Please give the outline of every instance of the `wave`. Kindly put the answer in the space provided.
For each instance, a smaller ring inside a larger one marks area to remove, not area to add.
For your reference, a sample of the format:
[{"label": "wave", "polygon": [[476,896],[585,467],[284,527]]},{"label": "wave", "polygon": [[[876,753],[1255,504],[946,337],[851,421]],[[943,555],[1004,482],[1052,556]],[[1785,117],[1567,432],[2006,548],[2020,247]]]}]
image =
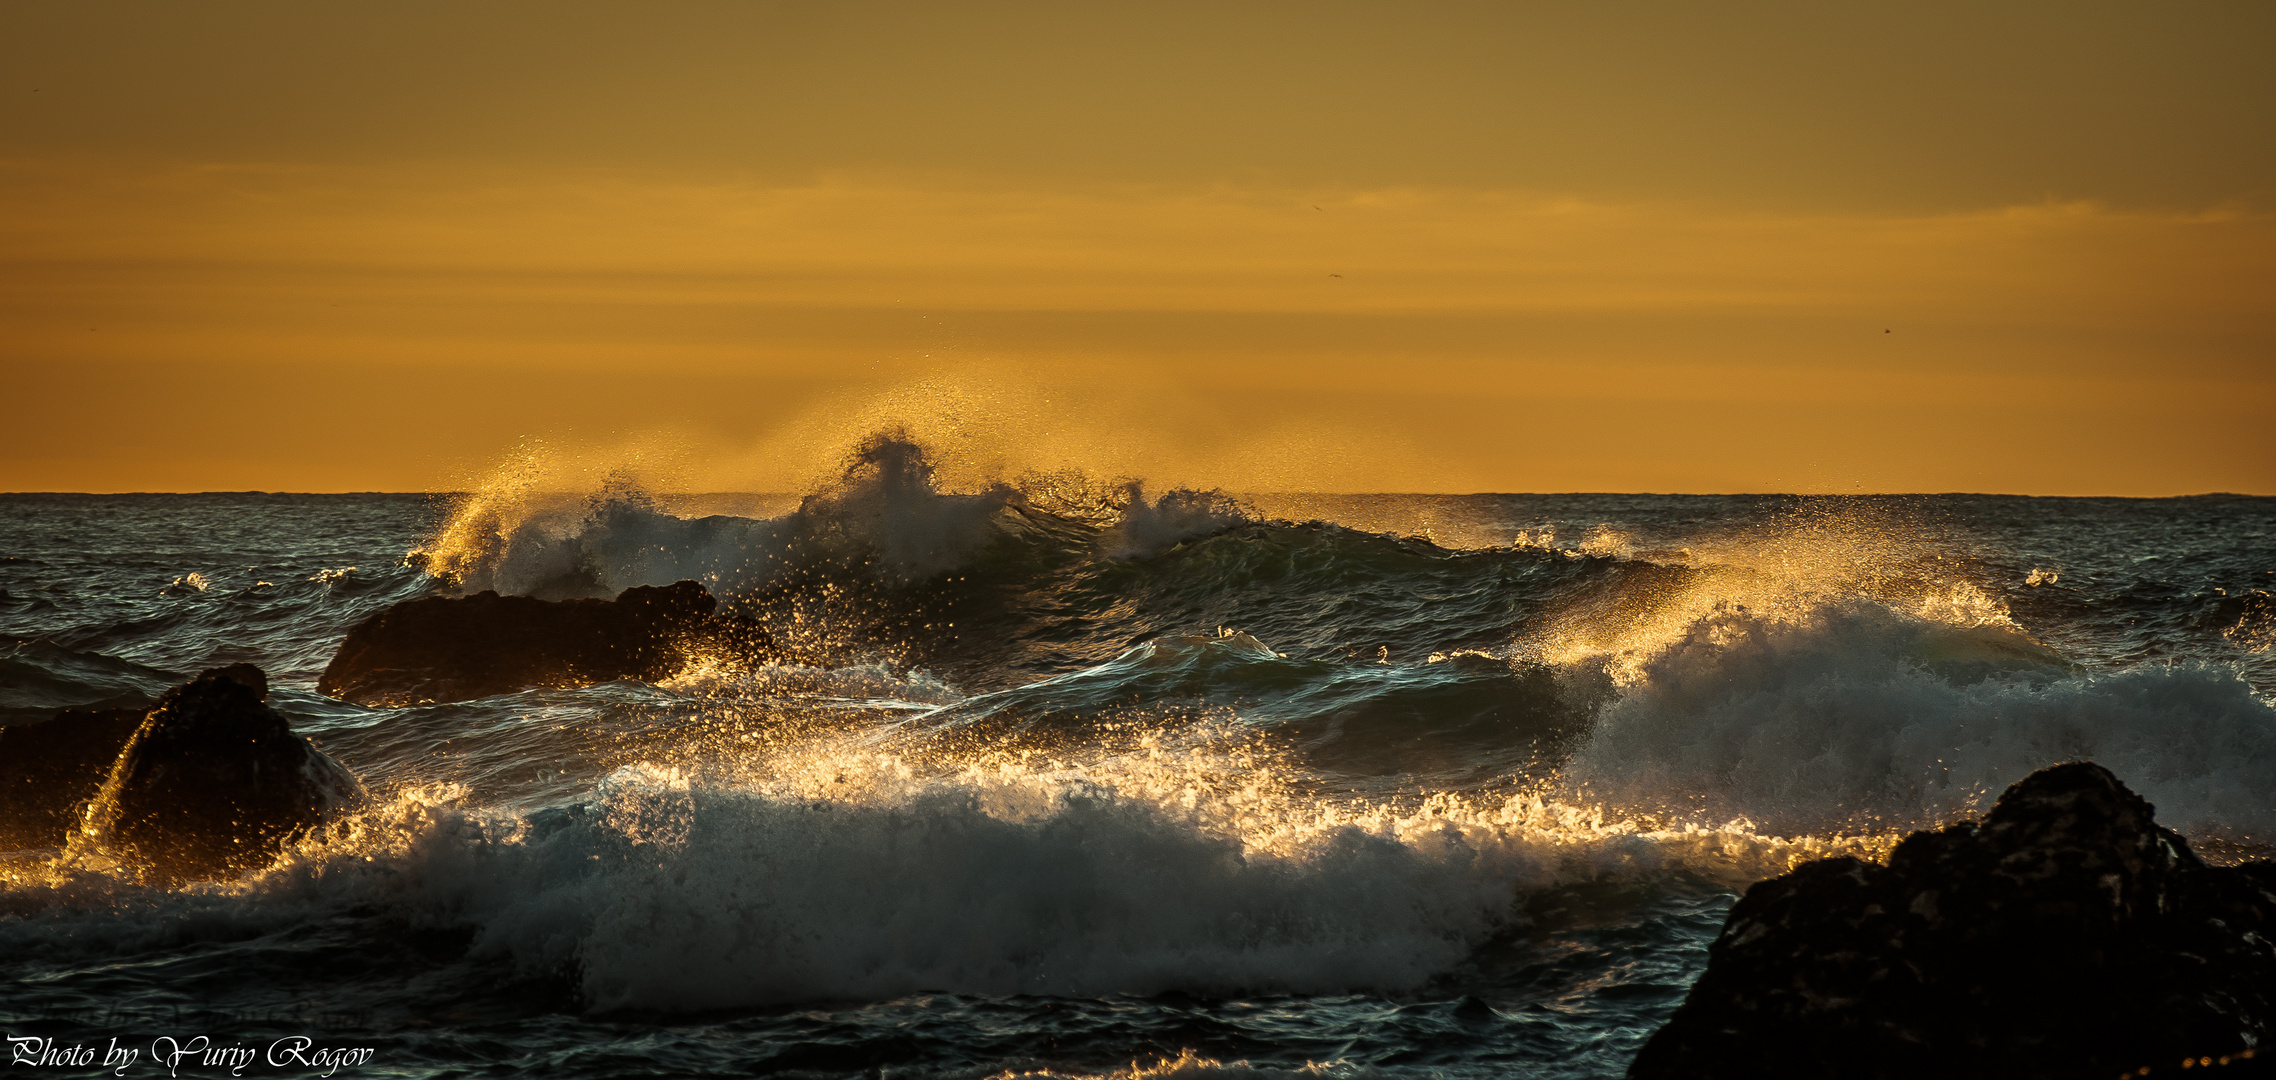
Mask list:
[{"label": "wave", "polygon": [[939,753],[1021,746],[1049,748],[1097,741],[1120,729],[1226,718],[1291,749],[1293,766],[1322,779],[1398,776],[1433,790],[1509,789],[1540,779],[1559,747],[1586,731],[1587,715],[1566,701],[1549,673],[1482,653],[1437,655],[1420,664],[1363,663],[1290,657],[1246,632],[1221,628],[1215,635],[1177,635],[1148,640],[1103,663],[1051,678],[957,700],[905,721],[889,736],[894,744]]},{"label": "wave", "polygon": [[1253,519],[1251,513],[1223,493],[1174,490],[1150,501],[1137,480],[1100,487],[1077,475],[1041,475],[968,493],[941,491],[924,448],[901,434],[876,435],[856,449],[838,480],[807,496],[786,516],[760,519],[715,515],[687,520],[665,511],[655,496],[620,474],[582,501],[542,497],[510,483],[470,495],[418,553],[425,566],[470,592],[485,589],[551,598],[612,595],[623,588],[693,578],[720,594],[755,593],[820,565],[898,585],[931,579],[965,566],[991,545],[1040,531],[1118,559],[1144,557],[1193,538]]},{"label": "wave", "polygon": [[97,653],[65,648],[43,637],[13,643],[0,653],[0,718],[12,714],[42,715],[66,708],[119,708],[148,706],[168,686],[181,680],[180,674]]},{"label": "wave", "polygon": [[1069,995],[1339,991],[1414,988],[1455,966],[1486,940],[1525,925],[1524,894],[1578,881],[1659,880],[1685,872],[1738,883],[1832,851],[1869,849],[1881,839],[1791,842],[1714,829],[1649,833],[1523,797],[1471,803],[1442,796],[1415,806],[1324,800],[1291,792],[1237,732],[1165,732],[1130,754],[1084,761],[1011,754],[963,760],[947,771],[838,740],[737,773],[731,761],[695,773],[644,764],[618,769],[582,804],[520,816],[465,806],[448,790],[414,790],[299,844],[269,870],[220,884],[83,902],[89,880],[50,885],[50,906],[29,918],[0,921],[0,942],[21,955],[133,950],[210,933],[234,940],[325,914],[366,913],[414,926],[467,928],[470,960],[508,964],[531,978],[570,977],[589,1010],[683,1011],[815,1000],[885,1000],[921,991]]},{"label": "wave", "polygon": [[2276,711],[2230,666],[2193,664],[2085,672],[2063,663],[2012,626],[1941,623],[1861,599],[1824,603],[1799,614],[1726,607],[1697,618],[1677,639],[1643,659],[1595,718],[1591,734],[1565,770],[1573,796],[1670,819],[1745,820],[1777,835],[1875,827],[1916,829],[1982,811],[1999,791],[2035,769],[2062,761],[2093,760],[2110,768],[2158,806],[2160,818],[2186,834],[2264,843],[2276,833]]},{"label": "wave", "polygon": [[[938,491],[921,446],[887,435],[863,446],[837,483],[779,519],[675,518],[618,489],[566,527],[529,525],[468,572],[558,582],[582,574],[609,587],[695,575],[730,593],[796,593],[776,613],[854,639],[853,621],[871,618],[905,663],[938,662],[954,684],[982,692],[901,725],[968,748],[1012,737],[1047,747],[1122,724],[1229,715],[1307,750],[1306,767],[1351,775],[1394,770],[1428,783],[1475,790],[1559,776],[1569,799],[1659,821],[1749,821],[1781,836],[1922,827],[1981,810],[1986,799],[2036,767],[2086,757],[2116,769],[2188,832],[2250,840],[2276,833],[2276,725],[2269,705],[2228,666],[2078,665],[2016,624],[2007,595],[2071,587],[2045,571],[2002,589],[2000,572],[1921,539],[1920,526],[1892,507],[1814,503],[1684,550],[1640,550],[1633,538],[1600,526],[1568,550],[1544,529],[1520,529],[1509,547],[1461,550],[1319,523],[1266,522],[1221,493],[1174,492],[1150,501],[1139,484],[1099,485],[1068,472],[961,495]],[[2264,607],[2252,593],[2205,617],[2204,635],[2251,636]]]}]

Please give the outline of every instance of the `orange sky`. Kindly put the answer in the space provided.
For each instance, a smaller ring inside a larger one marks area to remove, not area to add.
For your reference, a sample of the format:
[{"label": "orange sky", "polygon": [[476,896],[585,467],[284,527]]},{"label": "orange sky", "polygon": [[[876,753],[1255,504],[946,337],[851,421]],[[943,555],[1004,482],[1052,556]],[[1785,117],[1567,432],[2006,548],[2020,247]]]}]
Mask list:
[{"label": "orange sky", "polygon": [[2004,491],[2053,494],[2276,493],[2276,64],[2276,9],[2266,5],[1346,4],[581,4],[19,3],[0,9],[0,368],[17,407],[0,441],[0,490],[409,490],[463,486],[527,441],[673,462],[674,482],[705,488],[796,489],[864,430],[900,423],[953,448],[973,473],[1071,465],[1163,481],[1288,490]]}]

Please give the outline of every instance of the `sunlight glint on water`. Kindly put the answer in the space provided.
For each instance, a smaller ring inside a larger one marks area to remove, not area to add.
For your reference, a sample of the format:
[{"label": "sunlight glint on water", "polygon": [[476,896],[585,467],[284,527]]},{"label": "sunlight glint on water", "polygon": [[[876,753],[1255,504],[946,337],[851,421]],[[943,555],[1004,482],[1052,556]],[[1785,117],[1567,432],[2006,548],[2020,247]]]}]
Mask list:
[{"label": "sunlight glint on water", "polygon": [[[188,1013],[252,1040],[324,1016],[408,1075],[509,1058],[593,1076],[735,1070],[922,1075],[1614,1075],[1695,978],[1734,891],[1810,857],[1883,854],[1900,832],[1969,813],[2032,767],[2081,756],[2108,763],[2193,837],[2250,853],[2276,831],[2276,675],[2266,649],[2276,501],[1574,496],[1219,496],[1062,474],[945,493],[918,447],[878,440],[838,480],[802,497],[657,495],[618,475],[585,492],[542,494],[535,466],[446,505],[390,496],[10,496],[0,577],[0,707],[13,724],[77,702],[143,700],[202,667],[249,660],[271,672],[272,702],[382,796],[245,879],[156,891],[33,850],[6,856],[0,918],[11,1033],[156,1035]],[[621,683],[396,710],[343,704],[310,689],[346,628],[399,600],[460,588],[592,597],[691,576],[774,631],[790,652],[771,663],[708,656],[659,686]]]}]

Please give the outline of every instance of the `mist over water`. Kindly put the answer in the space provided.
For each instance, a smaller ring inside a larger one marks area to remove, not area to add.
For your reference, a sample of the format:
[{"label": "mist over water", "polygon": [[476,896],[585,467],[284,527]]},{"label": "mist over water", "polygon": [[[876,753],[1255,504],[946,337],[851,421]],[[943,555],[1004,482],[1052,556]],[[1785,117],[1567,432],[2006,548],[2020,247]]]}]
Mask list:
[{"label": "mist over water", "polygon": [[[1971,814],[2032,768],[2078,758],[2107,764],[2209,852],[2264,852],[2276,828],[2275,500],[1621,496],[1320,496],[1180,490],[1063,470],[952,484],[919,441],[884,434],[859,445],[838,476],[798,495],[683,495],[620,472],[566,493],[514,472],[463,496],[8,496],[0,590],[0,707],[11,724],[78,703],[142,701],[201,667],[248,660],[271,672],[274,704],[381,797],[241,880],[150,890],[47,851],[6,856],[0,942],[21,993],[3,1008],[10,1032],[152,1034],[189,1008],[251,1041],[333,1016],[391,1067],[424,1074],[500,1059],[595,1075],[759,1069],[817,1075],[1264,1070],[1470,1075],[1613,1076],[1688,988],[1736,890],[1811,857],[1882,854],[1902,832]],[[661,684],[615,683],[390,710],[323,699],[311,686],[346,629],[396,601],[441,592],[593,597],[693,578],[782,643],[773,663],[706,657]]]}]

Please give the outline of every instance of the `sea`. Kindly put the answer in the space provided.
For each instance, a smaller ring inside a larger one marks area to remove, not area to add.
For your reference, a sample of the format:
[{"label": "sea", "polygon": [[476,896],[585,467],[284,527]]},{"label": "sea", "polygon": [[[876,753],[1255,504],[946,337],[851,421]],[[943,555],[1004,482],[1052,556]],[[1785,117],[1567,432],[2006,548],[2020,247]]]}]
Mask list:
[{"label": "sea", "polygon": [[[2032,769],[2078,759],[2108,765],[2213,861],[2267,857],[2276,819],[2276,498],[1523,494],[1317,495],[1171,490],[1069,470],[953,487],[914,441],[878,438],[811,492],[673,493],[616,476],[580,492],[506,482],[458,494],[0,495],[0,720],[20,724],[71,706],[137,706],[207,667],[252,662],[271,676],[270,703],[374,793],[367,807],[297,838],[244,878],[160,889],[46,849],[0,854],[0,1021],[16,1075],[1043,1077],[1615,1077],[1683,999],[1735,899],[1751,883],[1831,854],[1879,858],[1906,832],[1974,815]],[[487,590],[561,600],[692,578],[774,635],[774,655],[697,657],[667,682],[538,688],[471,701],[366,708],[314,690],[345,633],[398,601]]]}]

